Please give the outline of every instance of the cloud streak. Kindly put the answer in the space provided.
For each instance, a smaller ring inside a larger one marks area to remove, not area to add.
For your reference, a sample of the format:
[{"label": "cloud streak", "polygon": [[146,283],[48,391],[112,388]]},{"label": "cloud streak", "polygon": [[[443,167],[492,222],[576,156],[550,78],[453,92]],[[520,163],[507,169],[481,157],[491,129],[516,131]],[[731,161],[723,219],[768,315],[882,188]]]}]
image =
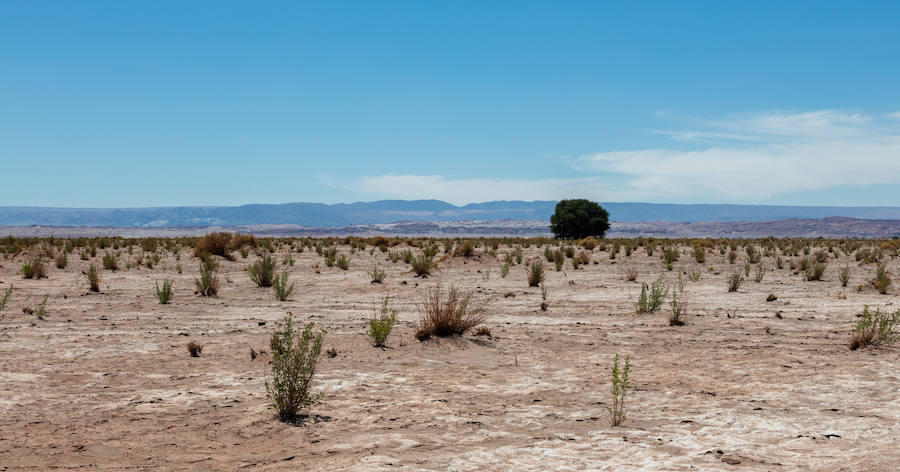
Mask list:
[{"label": "cloud streak", "polygon": [[798,112],[771,112],[739,115],[695,122],[692,128],[655,131],[667,135],[677,147],[599,152],[571,160],[573,176],[568,178],[524,179],[459,178],[443,175],[390,174],[362,177],[360,189],[370,194],[404,199],[437,198],[457,204],[493,200],[549,200],[581,196],[606,201],[690,201],[760,203],[782,195],[821,190],[837,186],[865,186],[879,184],[900,184],[900,114],[896,113],[878,118],[832,110]]}]

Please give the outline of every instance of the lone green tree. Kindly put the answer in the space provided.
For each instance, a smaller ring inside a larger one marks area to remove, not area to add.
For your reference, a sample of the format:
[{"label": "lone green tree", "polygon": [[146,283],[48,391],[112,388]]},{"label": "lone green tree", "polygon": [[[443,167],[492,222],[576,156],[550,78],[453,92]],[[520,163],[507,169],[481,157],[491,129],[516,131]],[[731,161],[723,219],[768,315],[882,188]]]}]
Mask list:
[{"label": "lone green tree", "polygon": [[595,202],[584,199],[561,200],[555,207],[555,211],[550,220],[550,229],[556,238],[571,239],[579,239],[593,236],[602,239],[609,228],[609,213]]}]

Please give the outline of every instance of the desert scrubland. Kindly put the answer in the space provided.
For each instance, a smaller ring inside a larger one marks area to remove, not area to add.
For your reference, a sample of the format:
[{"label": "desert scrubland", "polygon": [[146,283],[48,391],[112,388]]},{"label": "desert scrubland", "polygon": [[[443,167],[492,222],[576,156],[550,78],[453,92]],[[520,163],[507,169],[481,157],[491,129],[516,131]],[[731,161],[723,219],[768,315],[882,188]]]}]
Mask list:
[{"label": "desert scrubland", "polygon": [[[8,294],[0,316],[0,470],[609,470],[896,470],[900,460],[900,348],[891,342],[850,349],[851,336],[865,306],[885,314],[897,311],[900,285],[888,279],[900,269],[897,240],[621,240],[557,241],[546,239],[272,239],[241,237],[225,242],[225,257],[202,251],[199,239],[0,239],[0,296]],[[279,421],[266,394],[271,336],[289,311],[297,324],[324,331],[323,350],[311,389],[325,396],[293,422]],[[484,328],[449,337],[417,338],[423,298],[433,288],[457,288],[486,306]],[[246,268],[268,255],[295,286],[284,302],[252,281]],[[610,425],[612,359],[629,357],[631,369],[622,425]],[[397,322],[382,349],[365,334],[385,296],[398,311]],[[667,293],[658,311],[637,313],[643,282],[650,290],[661,275]],[[219,287],[214,297],[197,294],[200,255],[211,261]],[[405,259],[433,255],[435,266],[426,277],[417,276]],[[529,286],[528,275],[539,260],[545,268],[543,286]],[[167,280],[172,283],[172,302],[160,305],[156,289]],[[97,292],[90,290],[87,274],[92,264],[101,273]],[[672,321],[672,295],[681,286],[676,298],[681,317]],[[385,272],[383,283],[371,283],[374,267]],[[187,353],[190,341],[203,347],[197,358]],[[33,264],[39,260],[47,277],[35,277]],[[334,264],[342,255],[349,260],[346,270]]]}]

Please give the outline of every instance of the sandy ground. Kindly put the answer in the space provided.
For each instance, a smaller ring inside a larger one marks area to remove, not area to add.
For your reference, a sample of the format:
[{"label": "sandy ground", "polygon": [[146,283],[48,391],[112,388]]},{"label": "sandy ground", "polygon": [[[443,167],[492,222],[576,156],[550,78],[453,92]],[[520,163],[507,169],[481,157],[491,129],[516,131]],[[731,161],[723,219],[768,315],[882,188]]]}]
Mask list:
[{"label": "sandy ground", "polygon": [[[432,470],[436,471],[653,470],[896,470],[900,461],[900,349],[897,345],[851,352],[846,346],[853,317],[865,304],[898,309],[896,283],[889,295],[846,289],[846,299],[839,298],[838,267],[852,265],[851,288],[872,279],[875,265],[861,266],[847,256],[830,264],[822,282],[807,282],[786,268],[768,273],[762,283],[747,281],[738,293],[727,293],[726,278],[738,268],[716,253],[702,267],[685,254],[672,273],[640,248],[630,258],[593,251],[595,261],[581,270],[548,271],[549,311],[540,312],[541,289],[527,287],[524,266],[514,266],[506,278],[500,276],[501,261],[490,257],[445,261],[434,277],[416,279],[402,262],[392,265],[381,252],[352,254],[350,271],[326,267],[313,251],[297,254],[290,270],[297,289],[289,302],[275,301],[271,290],[254,287],[243,268],[257,256],[220,264],[223,286],[217,299],[193,295],[198,260],[183,256],[184,274],[177,274],[171,254],[153,269],[103,271],[102,294],[89,293],[82,272],[88,265],[73,254],[65,271],[51,266],[48,279],[26,280],[16,273],[22,260],[0,260],[0,290],[16,285],[0,324],[0,470]],[[301,426],[277,422],[264,392],[268,357],[251,358],[249,349],[268,350],[268,335],[287,311],[326,330],[325,347],[338,350],[335,358],[323,356],[313,388],[326,396]],[[471,336],[420,343],[413,337],[418,302],[424,288],[452,283],[493,298],[489,326],[495,339]],[[636,265],[640,281],[650,282],[662,273],[671,281],[679,270],[703,269],[702,280],[687,285],[690,304],[685,326],[669,327],[664,313],[634,314],[640,284],[625,281],[624,269]],[[611,428],[608,418],[610,364],[615,353],[632,359],[632,382],[625,425]],[[384,350],[372,347],[364,334],[373,304],[386,294],[394,297],[401,319]],[[158,305],[153,282],[173,278],[176,293],[172,305]],[[389,273],[384,285],[372,285],[366,273],[377,262]],[[45,320],[21,311],[38,305],[48,295]],[[189,357],[184,345],[191,339],[204,345],[200,358]],[[888,267],[900,275],[896,259]],[[779,300],[765,302],[771,291]]]}]

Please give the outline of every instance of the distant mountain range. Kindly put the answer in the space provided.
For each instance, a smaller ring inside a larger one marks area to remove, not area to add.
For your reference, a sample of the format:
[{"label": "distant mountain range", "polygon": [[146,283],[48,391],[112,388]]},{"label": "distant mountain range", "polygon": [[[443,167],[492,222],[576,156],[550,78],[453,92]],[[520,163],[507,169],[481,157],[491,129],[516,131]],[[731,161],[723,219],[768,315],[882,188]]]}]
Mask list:
[{"label": "distant mountain range", "polygon": [[[346,204],[296,203],[272,204],[253,204],[238,206],[127,208],[72,208],[0,206],[0,226],[62,226],[155,228],[174,227],[271,225],[296,225],[315,228],[378,224],[405,221],[430,222],[518,220],[548,221],[556,205],[556,201],[497,201],[457,206],[438,200],[384,200]],[[611,220],[618,222],[753,222],[783,219],[819,219],[829,217],[845,217],[863,219],[900,220],[900,207],[845,207],[702,204],[698,205],[606,202],[600,204],[609,211]]]}]

